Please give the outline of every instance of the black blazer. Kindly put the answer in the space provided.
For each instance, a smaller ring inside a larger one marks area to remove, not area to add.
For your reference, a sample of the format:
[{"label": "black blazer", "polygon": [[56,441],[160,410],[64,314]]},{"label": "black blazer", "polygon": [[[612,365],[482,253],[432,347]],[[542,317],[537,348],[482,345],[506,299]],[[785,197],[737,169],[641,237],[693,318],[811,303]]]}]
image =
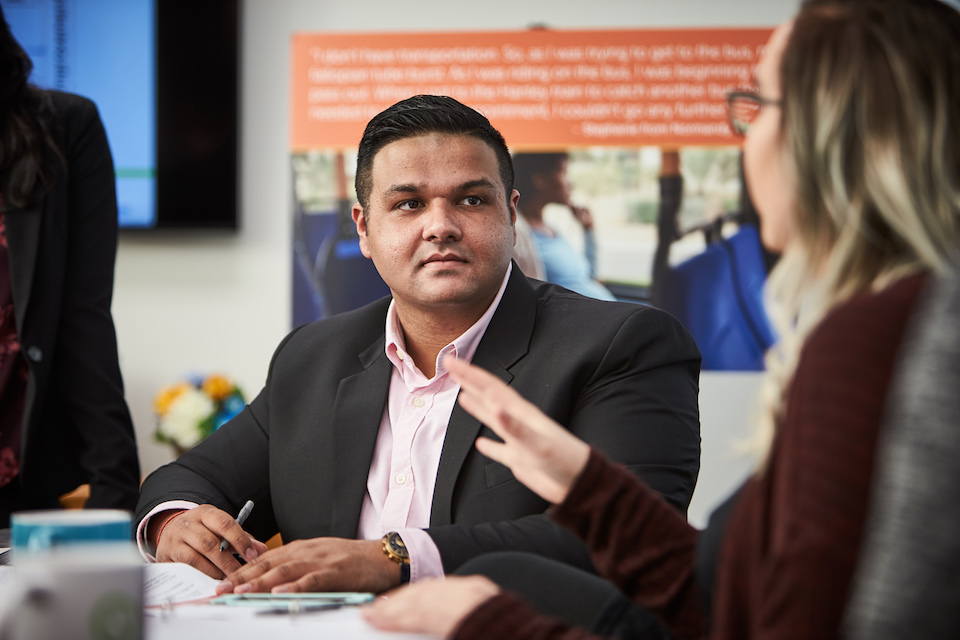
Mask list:
[{"label": "black blazer", "polygon": [[46,160],[59,168],[53,188],[29,208],[5,211],[12,287],[18,336],[30,370],[23,416],[20,482],[24,490],[47,504],[83,483],[90,483],[89,507],[134,509],[137,498],[140,475],[132,421],[124,399],[111,306],[118,227],[114,169],[107,139],[95,105],[85,98],[57,92],[48,92],[54,115],[52,135],[63,156],[62,160],[49,153]]},{"label": "black blazer", "polygon": [[[384,352],[384,326],[389,297],[362,308],[297,328],[281,343],[272,360],[265,388],[239,416],[173,463],[157,470],[143,483],[136,521],[163,500],[180,499],[213,504],[233,514],[249,498],[258,503],[246,527],[263,540],[280,530],[285,541],[322,536],[355,537],[368,474],[391,377],[391,365]],[[649,306],[591,300],[557,286],[529,280],[515,266],[509,284],[472,361],[503,379],[578,436],[632,468],[681,511],[688,507],[699,469],[698,380],[700,357],[693,340],[673,317]],[[429,533],[437,544],[446,572],[484,551],[527,550],[589,568],[587,552],[571,533],[554,526],[544,512],[549,505],[519,483],[507,468],[482,456],[472,445],[480,434],[493,434],[456,404],[448,427],[437,474]]]}]

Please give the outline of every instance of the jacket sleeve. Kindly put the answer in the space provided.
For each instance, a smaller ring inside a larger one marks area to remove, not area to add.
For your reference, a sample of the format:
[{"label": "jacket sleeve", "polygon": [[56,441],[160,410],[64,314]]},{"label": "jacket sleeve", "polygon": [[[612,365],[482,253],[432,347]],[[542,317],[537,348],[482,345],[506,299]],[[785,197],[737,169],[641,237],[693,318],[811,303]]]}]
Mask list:
[{"label": "jacket sleeve", "polygon": [[91,487],[87,507],[132,509],[136,503],[140,477],[139,465],[132,422],[125,399],[118,359],[116,336],[111,311],[118,228],[114,168],[105,132],[95,106],[90,101],[73,99],[66,108],[66,144],[62,152],[66,163],[69,221],[65,275],[56,346],[57,361],[53,382],[60,391],[68,417],[80,438],[80,461]]},{"label": "jacket sleeve", "polygon": [[249,498],[257,505],[243,527],[260,541],[268,539],[277,532],[269,489],[269,423],[268,394],[265,389],[239,414],[223,426],[214,434],[180,456],[177,460],[157,469],[144,480],[133,522],[138,523],[156,506],[167,501],[183,500],[200,504],[209,504],[234,515]]},{"label": "jacket sleeve", "polygon": [[265,386],[244,410],[207,438],[172,462],[157,469],[143,481],[133,522],[138,523],[156,506],[166,501],[184,500],[200,504],[210,504],[229,513],[236,513],[248,499],[253,500],[256,507],[243,527],[258,539],[266,540],[278,532],[270,491],[270,390],[272,386],[274,368],[279,354],[299,330],[294,330],[278,345],[271,362]]}]

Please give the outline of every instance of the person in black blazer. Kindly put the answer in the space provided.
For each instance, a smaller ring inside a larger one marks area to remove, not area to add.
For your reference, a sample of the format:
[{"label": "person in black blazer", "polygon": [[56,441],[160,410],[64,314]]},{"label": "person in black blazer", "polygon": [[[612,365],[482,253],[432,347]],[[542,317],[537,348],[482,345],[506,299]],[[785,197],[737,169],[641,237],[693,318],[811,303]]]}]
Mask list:
[{"label": "person in black blazer", "polygon": [[111,305],[118,224],[113,163],[107,139],[95,105],[84,97],[37,89],[26,84],[32,66],[0,12],[0,93],[0,190],[8,279],[5,287],[14,311],[17,352],[5,354],[14,370],[1,389],[5,406],[20,406],[21,419],[15,420],[9,412],[0,424],[0,442],[20,444],[9,449],[15,457],[14,473],[0,489],[0,526],[7,526],[11,511],[59,506],[58,497],[84,483],[91,484],[86,507],[133,509],[137,500],[140,475],[133,425],[124,397]]},{"label": "person in black blazer", "polygon": [[[674,318],[652,307],[589,299],[554,285],[528,280],[510,259],[518,193],[504,186],[512,183],[512,170],[504,176],[496,145],[474,133],[487,119],[450,98],[423,96],[396,104],[369,123],[365,141],[386,119],[412,111],[461,114],[471,125],[451,130],[432,122],[401,133],[373,153],[364,172],[363,142],[358,167],[358,197],[354,212],[364,254],[371,257],[390,288],[410,354],[429,379],[440,348],[475,323],[488,308],[510,271],[502,296],[472,360],[497,375],[574,433],[633,469],[681,512],[689,505],[699,468],[698,380],[700,357],[693,340]],[[384,591],[402,580],[377,540],[354,541],[394,366],[385,354],[385,324],[391,297],[296,329],[280,344],[271,363],[265,387],[241,414],[175,462],[154,472],[144,481],[136,519],[141,520],[164,502],[200,504],[194,515],[145,526],[148,549],[159,540],[158,559],[189,562],[215,575],[228,574],[224,588]],[[549,522],[547,503],[522,486],[505,467],[478,454],[472,443],[489,430],[454,404],[442,445],[427,532],[436,546],[446,573],[479,554],[500,550],[527,550],[580,567],[591,567],[584,545]],[[222,537],[241,552],[257,545],[256,559],[239,571],[231,555],[210,547]],[[424,351],[422,325],[450,327],[459,318],[458,327]],[[285,542],[308,541],[265,552],[247,536],[264,539],[280,531]],[[257,505],[241,531],[231,518],[249,498]],[[455,262],[428,272],[426,255]],[[475,178],[446,188],[446,172]],[[435,171],[429,166],[435,154],[443,160]]]}]

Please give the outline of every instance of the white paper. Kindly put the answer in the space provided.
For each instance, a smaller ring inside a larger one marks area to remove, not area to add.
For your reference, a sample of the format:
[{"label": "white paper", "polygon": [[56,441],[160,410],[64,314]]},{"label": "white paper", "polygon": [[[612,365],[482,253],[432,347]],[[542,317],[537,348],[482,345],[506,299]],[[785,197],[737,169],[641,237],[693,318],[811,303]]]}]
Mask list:
[{"label": "white paper", "polygon": [[[320,638],[348,638],[352,640],[425,640],[428,636],[386,632],[374,629],[363,620],[357,607],[346,607],[336,610],[297,616],[251,616],[247,613],[241,616],[231,614],[229,618],[205,617],[199,606],[173,607],[166,616],[148,615],[145,620],[146,636],[154,640],[210,640],[214,638],[229,638],[233,640],[261,640],[275,638],[286,640],[316,640]],[[215,610],[243,608],[212,606],[204,607]],[[215,612],[209,615],[223,615]],[[185,615],[181,616],[181,608]]]},{"label": "white paper", "polygon": [[178,563],[156,563],[145,566],[144,599],[145,607],[158,607],[208,599],[216,595],[215,588],[221,581],[213,579],[188,564]]},{"label": "white paper", "polygon": [[249,620],[257,617],[258,611],[252,608],[211,605],[205,602],[201,604],[186,603],[170,607],[156,607],[145,609],[145,615],[152,618],[160,618],[166,620],[176,619],[181,620],[227,620],[244,619]]}]

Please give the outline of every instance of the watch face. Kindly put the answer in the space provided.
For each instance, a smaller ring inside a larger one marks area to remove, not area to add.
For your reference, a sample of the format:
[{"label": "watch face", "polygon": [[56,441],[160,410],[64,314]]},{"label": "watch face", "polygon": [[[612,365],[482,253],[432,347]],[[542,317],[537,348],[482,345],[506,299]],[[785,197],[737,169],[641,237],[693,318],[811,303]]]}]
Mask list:
[{"label": "watch face", "polygon": [[386,537],[386,545],[392,555],[394,555],[406,561],[409,557],[408,551],[398,533],[394,532],[390,532]]}]

